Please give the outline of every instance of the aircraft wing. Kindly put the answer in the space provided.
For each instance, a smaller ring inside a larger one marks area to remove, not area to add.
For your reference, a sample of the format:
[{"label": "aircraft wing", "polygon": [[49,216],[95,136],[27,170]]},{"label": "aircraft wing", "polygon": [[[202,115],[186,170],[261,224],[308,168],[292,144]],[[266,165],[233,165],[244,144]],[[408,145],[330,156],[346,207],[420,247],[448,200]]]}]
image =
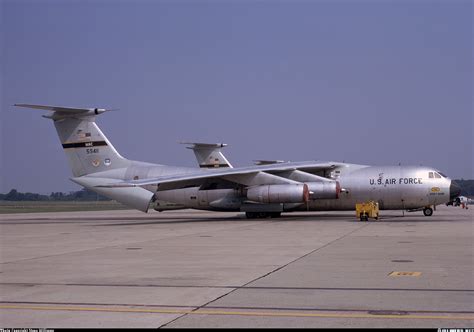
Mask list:
[{"label": "aircraft wing", "polygon": [[[340,163],[297,162],[288,163],[283,163],[260,166],[253,166],[237,168],[231,168],[203,171],[198,169],[196,172],[151,178],[138,180],[132,180],[100,185],[96,187],[114,188],[125,187],[143,187],[156,185],[159,191],[165,190],[178,189],[190,186],[198,186],[209,180],[224,180],[248,186],[250,185],[269,184],[283,184],[300,183],[274,174],[277,174],[286,171],[294,171],[296,170],[310,173],[319,171],[330,170],[338,166],[345,165]],[[312,175],[323,181],[327,181],[329,179]]]}]

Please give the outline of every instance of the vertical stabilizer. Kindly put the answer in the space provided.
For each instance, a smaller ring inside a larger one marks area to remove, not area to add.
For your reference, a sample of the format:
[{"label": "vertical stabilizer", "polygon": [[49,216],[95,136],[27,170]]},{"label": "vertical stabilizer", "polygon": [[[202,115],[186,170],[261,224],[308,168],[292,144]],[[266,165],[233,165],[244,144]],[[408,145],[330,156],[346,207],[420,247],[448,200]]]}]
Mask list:
[{"label": "vertical stabilizer", "polygon": [[221,150],[228,144],[217,143],[213,144],[207,143],[181,142],[181,144],[185,144],[190,145],[187,149],[192,149],[201,168],[219,168],[226,167],[233,168],[233,167],[223,154]]},{"label": "vertical stabilizer", "polygon": [[95,122],[95,116],[108,111],[104,109],[73,108],[24,104],[15,104],[15,106],[37,109],[48,110],[53,112],[43,117],[53,120],[61,143],[69,162],[74,176],[76,177],[108,170],[125,167],[129,166],[131,162],[120,155],[102,132]]}]

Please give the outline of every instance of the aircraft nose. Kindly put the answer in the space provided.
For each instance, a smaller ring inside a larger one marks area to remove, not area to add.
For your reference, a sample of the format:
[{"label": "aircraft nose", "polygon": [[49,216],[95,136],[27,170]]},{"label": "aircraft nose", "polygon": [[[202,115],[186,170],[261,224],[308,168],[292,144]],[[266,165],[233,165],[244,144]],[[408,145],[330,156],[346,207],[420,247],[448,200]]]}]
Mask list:
[{"label": "aircraft nose", "polygon": [[461,189],[459,185],[454,181],[452,179],[450,186],[450,199],[452,200],[460,195],[461,191]]}]

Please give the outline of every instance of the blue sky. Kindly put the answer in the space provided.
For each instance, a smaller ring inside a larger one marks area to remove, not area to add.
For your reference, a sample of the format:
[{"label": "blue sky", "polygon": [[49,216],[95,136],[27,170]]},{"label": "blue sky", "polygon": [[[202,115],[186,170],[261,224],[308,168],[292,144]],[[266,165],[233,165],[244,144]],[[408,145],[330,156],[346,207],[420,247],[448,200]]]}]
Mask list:
[{"label": "blue sky", "polygon": [[230,145],[224,152],[234,166],[249,165],[254,159],[329,160],[378,165],[430,165],[455,178],[473,178],[473,46],[472,23],[473,3],[469,1],[215,1],[0,1],[2,50],[1,61],[0,193],[12,189],[40,192],[79,190],[78,186],[68,181],[71,174],[51,121],[41,118],[42,111],[13,108],[13,103],[31,103],[72,106],[120,108],[98,118],[98,124],[120,153],[127,158],[171,165],[195,166],[193,153],[178,145],[178,141],[224,142]]}]

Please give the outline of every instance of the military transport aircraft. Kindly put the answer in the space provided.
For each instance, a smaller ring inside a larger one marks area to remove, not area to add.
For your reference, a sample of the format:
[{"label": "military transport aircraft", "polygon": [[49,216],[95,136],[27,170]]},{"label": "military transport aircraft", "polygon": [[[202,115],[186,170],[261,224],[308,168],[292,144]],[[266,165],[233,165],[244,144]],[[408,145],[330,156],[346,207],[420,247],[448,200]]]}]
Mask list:
[{"label": "military transport aircraft", "polygon": [[354,210],[356,202],[377,201],[380,209],[423,210],[424,216],[432,216],[434,206],[447,203],[459,195],[460,189],[453,181],[434,168],[421,166],[371,166],[334,162],[309,161],[303,162],[259,161],[257,165],[245,167],[233,167],[213,144],[190,143],[202,168],[176,167],[129,160],[120,155],[96,124],[95,117],[109,110],[96,108],[77,108],[22,104],[14,106],[51,111],[45,117],[53,121],[74,176],[71,180],[80,185],[132,208],[145,212],[151,207],[158,211],[187,208],[218,211],[243,211],[248,218],[279,217],[282,212],[316,210]]}]

